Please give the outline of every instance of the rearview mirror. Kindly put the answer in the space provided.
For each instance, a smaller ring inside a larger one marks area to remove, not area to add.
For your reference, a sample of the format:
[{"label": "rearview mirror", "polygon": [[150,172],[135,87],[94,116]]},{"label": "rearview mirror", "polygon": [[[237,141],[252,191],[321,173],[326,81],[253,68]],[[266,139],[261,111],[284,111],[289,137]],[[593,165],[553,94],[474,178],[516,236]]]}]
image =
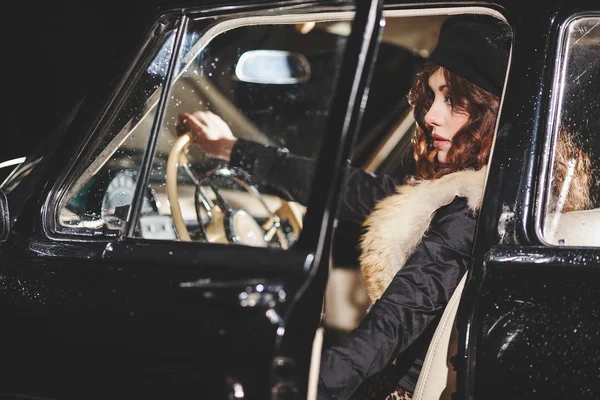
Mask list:
[{"label": "rearview mirror", "polygon": [[311,72],[309,63],[305,56],[301,54],[277,50],[254,50],[243,53],[240,58],[235,69],[236,76],[240,81],[252,83],[273,84],[294,84],[309,81]]}]

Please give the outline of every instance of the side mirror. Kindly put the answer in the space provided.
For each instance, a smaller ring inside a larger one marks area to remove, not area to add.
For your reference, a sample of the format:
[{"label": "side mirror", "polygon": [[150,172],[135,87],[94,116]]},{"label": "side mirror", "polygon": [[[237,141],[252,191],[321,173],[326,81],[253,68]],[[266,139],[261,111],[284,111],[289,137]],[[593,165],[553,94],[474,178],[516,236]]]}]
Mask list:
[{"label": "side mirror", "polygon": [[0,189],[0,244],[6,241],[9,235],[10,229],[10,221],[8,204],[8,200],[6,194]]},{"label": "side mirror", "polygon": [[252,83],[271,84],[294,84],[309,81],[311,73],[310,64],[304,55],[287,51],[273,50],[251,50],[242,54],[235,69],[235,75],[240,81]]}]

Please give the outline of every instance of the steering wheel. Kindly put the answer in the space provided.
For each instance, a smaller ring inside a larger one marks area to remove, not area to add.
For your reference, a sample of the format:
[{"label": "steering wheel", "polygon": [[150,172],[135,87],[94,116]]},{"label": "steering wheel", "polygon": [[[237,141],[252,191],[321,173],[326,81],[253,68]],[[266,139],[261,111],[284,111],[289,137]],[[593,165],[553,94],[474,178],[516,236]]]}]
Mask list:
[{"label": "steering wheel", "polygon": [[[207,172],[198,180],[188,171],[196,186],[196,194],[195,199],[197,220],[206,240],[212,243],[230,243],[261,247],[267,247],[275,233],[282,248],[287,249],[293,243],[284,230],[284,225],[290,226],[296,238],[302,229],[302,216],[300,210],[289,202],[281,199],[281,205],[275,212],[271,210],[261,193],[252,185],[249,174],[241,170],[233,168],[220,168]],[[177,179],[177,171],[179,164],[187,168],[187,160],[185,156],[193,139],[192,134],[188,132],[178,137],[170,151],[167,163],[166,176],[167,196],[175,229],[181,241],[191,241],[190,235],[183,218],[179,198]],[[231,179],[238,183],[264,207],[269,217],[262,226],[245,210],[232,208],[214,183],[215,177],[223,177]],[[211,201],[204,191],[203,185],[211,187],[215,197],[215,204]],[[209,222],[204,224],[201,215],[200,207],[204,208],[209,218]]]}]

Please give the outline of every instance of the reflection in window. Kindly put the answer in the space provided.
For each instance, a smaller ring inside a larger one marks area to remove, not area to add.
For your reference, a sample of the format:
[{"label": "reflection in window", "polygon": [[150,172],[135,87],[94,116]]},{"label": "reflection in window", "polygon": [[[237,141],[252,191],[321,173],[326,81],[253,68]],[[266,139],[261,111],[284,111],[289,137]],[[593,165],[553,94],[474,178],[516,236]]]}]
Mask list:
[{"label": "reflection in window", "polygon": [[543,229],[544,238],[549,244],[572,246],[600,246],[600,206],[597,202],[598,197],[597,172],[600,167],[600,71],[600,16],[581,16],[571,20],[565,27],[561,61],[557,68],[555,110],[556,119],[553,126],[552,160]]}]

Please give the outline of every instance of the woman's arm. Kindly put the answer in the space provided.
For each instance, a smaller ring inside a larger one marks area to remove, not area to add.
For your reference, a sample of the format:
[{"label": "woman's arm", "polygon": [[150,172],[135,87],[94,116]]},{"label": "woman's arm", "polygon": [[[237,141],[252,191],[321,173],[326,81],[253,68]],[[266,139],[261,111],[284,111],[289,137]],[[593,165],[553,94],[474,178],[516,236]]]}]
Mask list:
[{"label": "woman's arm", "polygon": [[319,399],[345,399],[352,395],[365,379],[380,371],[419,337],[429,325],[443,310],[469,264],[476,220],[469,211],[465,201],[460,198],[449,205],[439,209],[427,234],[403,267],[396,275],[380,299],[375,303],[356,329],[338,343],[325,351],[321,363],[319,386]]},{"label": "woman's arm", "polygon": [[[289,200],[293,200],[305,205],[307,204],[316,165],[316,161],[311,158],[298,156],[277,148],[239,139],[231,153],[230,166],[241,168],[250,174],[255,182],[272,186],[287,196]],[[349,220],[361,224],[379,200],[395,192],[398,181],[388,176],[378,176],[370,174],[359,168],[350,167],[343,187],[342,202],[338,220]]]},{"label": "woman's arm", "polygon": [[240,168],[248,173],[255,184],[264,184],[275,189],[289,200],[298,202],[303,205],[307,205],[315,169],[315,160],[311,158],[298,156],[279,148],[239,139],[232,150],[229,166]]},{"label": "woman's arm", "polygon": [[[236,138],[223,120],[214,113],[199,111],[192,114],[182,113],[179,117],[182,128],[193,133],[195,144],[201,147],[211,156],[228,161],[230,166],[240,168],[249,173],[254,183],[263,184],[273,187],[290,200],[306,205],[309,197],[317,161],[311,158],[294,155],[282,149]],[[344,188],[341,207],[338,217],[339,221],[351,221],[360,225],[373,208],[377,201],[393,193],[400,180],[387,176],[378,176],[370,174],[358,168],[350,167]]]}]

